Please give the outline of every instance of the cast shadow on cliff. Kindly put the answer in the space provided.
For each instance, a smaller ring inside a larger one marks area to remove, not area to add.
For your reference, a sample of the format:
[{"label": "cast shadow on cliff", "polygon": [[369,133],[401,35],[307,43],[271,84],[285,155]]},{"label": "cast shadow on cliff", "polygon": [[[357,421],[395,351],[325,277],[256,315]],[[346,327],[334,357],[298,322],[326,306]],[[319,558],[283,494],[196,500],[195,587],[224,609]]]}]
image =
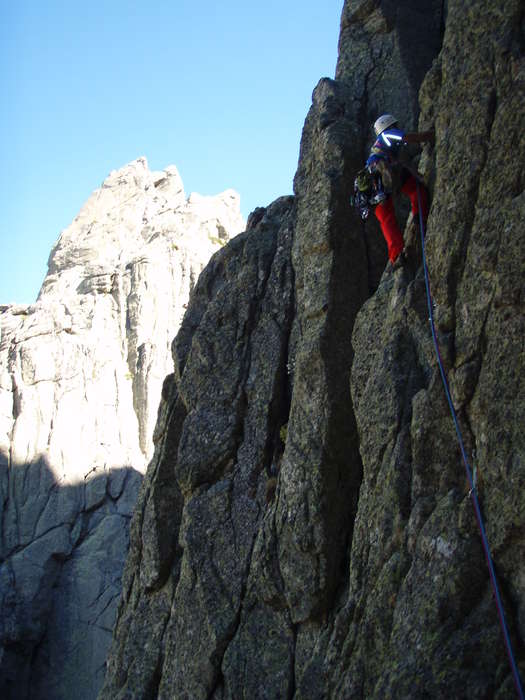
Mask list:
[{"label": "cast shadow on cliff", "polygon": [[121,578],[129,543],[129,524],[143,476],[131,466],[94,469],[78,482],[66,484],[57,477],[44,454],[31,463],[12,466],[5,450],[0,450],[0,696],[7,699],[26,700],[75,697],[90,700],[96,697],[103,681],[106,655],[109,649],[121,587]]}]

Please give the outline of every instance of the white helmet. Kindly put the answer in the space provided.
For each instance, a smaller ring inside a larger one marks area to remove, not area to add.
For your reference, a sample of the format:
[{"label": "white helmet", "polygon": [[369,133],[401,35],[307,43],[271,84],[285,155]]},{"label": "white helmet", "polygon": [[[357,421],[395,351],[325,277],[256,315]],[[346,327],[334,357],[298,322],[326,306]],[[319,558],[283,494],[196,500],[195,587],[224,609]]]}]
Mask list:
[{"label": "white helmet", "polygon": [[379,136],[383,131],[397,122],[397,119],[393,115],[389,114],[384,114],[377,119],[374,124],[374,129],[376,136]]}]

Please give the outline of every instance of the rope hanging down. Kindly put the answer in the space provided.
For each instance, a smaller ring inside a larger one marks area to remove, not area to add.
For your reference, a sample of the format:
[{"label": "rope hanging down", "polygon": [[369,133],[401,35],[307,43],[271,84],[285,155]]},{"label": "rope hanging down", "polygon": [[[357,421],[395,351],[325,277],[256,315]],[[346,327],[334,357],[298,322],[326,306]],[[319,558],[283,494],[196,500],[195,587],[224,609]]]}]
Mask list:
[{"label": "rope hanging down", "polygon": [[454,424],[470,488],[470,494],[473,504],[490,575],[491,583],[497,606],[500,624],[502,630],[516,688],[520,700],[524,700],[524,695],[512,645],[506,622],[497,579],[492,559],[474,482],[458,420],[451,396],[448,382],[442,360],[434,322],[433,303],[431,294],[429,276],[425,252],[425,236],[421,202],[420,187],[418,182],[417,189],[423,265],[430,325],[431,327],[432,337],[442,381]]}]

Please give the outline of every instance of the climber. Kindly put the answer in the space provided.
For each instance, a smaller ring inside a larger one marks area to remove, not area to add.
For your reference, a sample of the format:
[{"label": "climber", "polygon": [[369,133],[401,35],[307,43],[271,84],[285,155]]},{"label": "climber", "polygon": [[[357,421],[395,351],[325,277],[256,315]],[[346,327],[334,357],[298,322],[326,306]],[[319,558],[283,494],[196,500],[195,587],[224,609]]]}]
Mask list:
[{"label": "climber", "polygon": [[381,226],[382,232],[387,244],[389,261],[393,264],[398,258],[404,247],[403,236],[396,219],[392,194],[392,169],[400,169],[401,191],[410,198],[413,216],[418,215],[418,204],[417,183],[419,185],[423,218],[425,222],[428,214],[428,193],[416,170],[400,163],[399,157],[402,146],[407,144],[434,141],[434,132],[406,133],[399,128],[397,119],[392,114],[384,114],[375,121],[374,130],[377,138],[372,147],[370,155],[366,162],[365,169],[358,174],[355,185],[356,193],[365,187],[366,173],[370,175],[368,192],[370,205],[375,206],[375,214]]}]

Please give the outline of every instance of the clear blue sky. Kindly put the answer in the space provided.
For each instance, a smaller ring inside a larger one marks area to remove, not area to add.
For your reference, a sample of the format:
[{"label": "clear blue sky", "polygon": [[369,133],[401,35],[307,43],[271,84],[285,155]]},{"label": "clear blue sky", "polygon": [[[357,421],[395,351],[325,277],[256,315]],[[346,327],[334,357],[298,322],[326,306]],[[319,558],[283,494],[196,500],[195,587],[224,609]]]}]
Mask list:
[{"label": "clear blue sky", "polygon": [[334,77],[342,0],[222,0],[157,0],[153,3],[131,0],[0,0],[0,124],[2,164],[0,186],[1,211],[0,302],[32,303],[35,299],[47,269],[47,258],[55,240],[110,172],[143,155],[153,170],[173,164],[179,168],[187,193],[215,194],[231,186],[240,193],[243,215],[291,191],[298,158],[301,131],[314,87],[322,76]]}]

